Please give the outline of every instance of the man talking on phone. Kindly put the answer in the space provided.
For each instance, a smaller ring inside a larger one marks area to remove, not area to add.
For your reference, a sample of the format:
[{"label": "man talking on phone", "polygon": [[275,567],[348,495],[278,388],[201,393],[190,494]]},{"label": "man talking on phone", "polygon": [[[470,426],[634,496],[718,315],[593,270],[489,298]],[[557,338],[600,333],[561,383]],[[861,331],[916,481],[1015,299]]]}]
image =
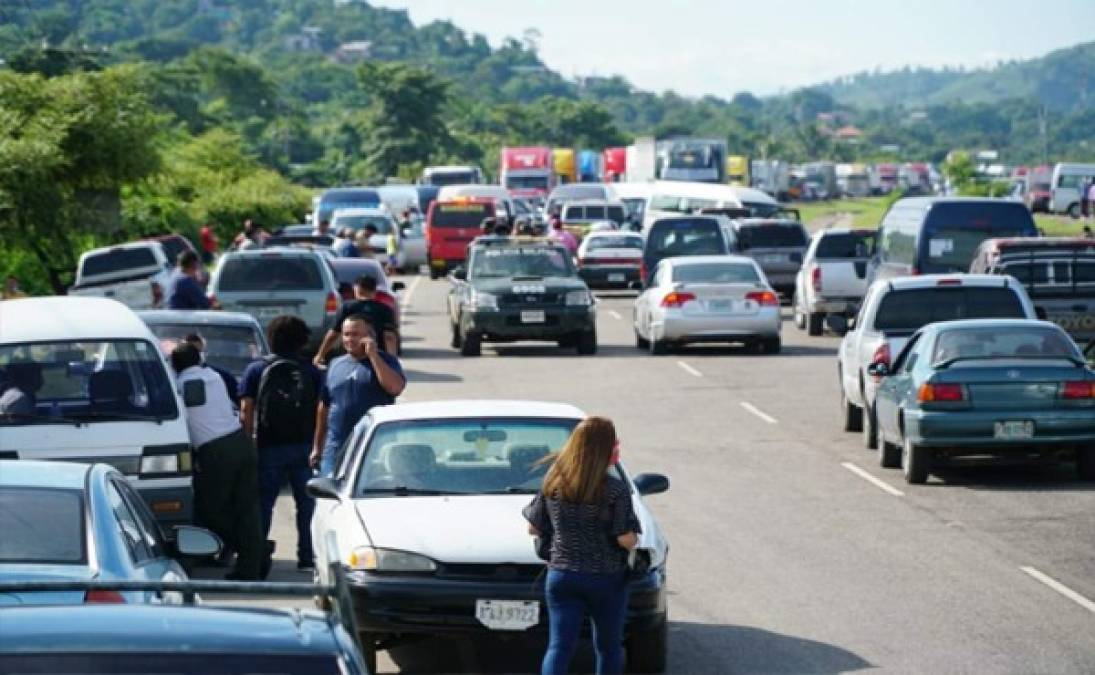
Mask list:
[{"label": "man talking on phone", "polygon": [[316,420],[316,430],[310,462],[322,475],[331,476],[338,464],[340,450],[359,420],[374,406],[392,404],[405,388],[406,380],[397,358],[379,349],[375,331],[366,316],[352,315],[344,320],[341,327],[342,346],[347,353],[331,362],[321,391]]}]

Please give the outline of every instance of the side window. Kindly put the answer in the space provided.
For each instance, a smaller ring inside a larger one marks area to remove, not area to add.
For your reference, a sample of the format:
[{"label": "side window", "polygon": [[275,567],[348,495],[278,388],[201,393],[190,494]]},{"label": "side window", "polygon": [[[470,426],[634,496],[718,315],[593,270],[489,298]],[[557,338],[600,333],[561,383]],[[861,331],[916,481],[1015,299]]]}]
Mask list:
[{"label": "side window", "polygon": [[921,337],[921,333],[917,333],[910,339],[894,361],[893,368],[893,373],[902,372],[909,372],[912,366],[915,362],[915,349]]},{"label": "side window", "polygon": [[111,480],[107,485],[107,493],[115,521],[122,539],[125,543],[133,563],[137,565],[142,564],[152,558],[152,553],[139,526],[136,518],[122,496],[116,484]]},{"label": "side window", "polygon": [[355,448],[360,447],[362,439],[367,436],[371,423],[371,418],[366,414],[359,429],[349,436],[340,450],[340,456],[339,463],[334,472],[335,479],[340,483],[346,480],[348,472],[355,460]]},{"label": "side window", "polygon": [[167,546],[160,527],[147,505],[135,490],[127,483],[123,481],[116,484],[128,505],[139,526],[146,545],[154,558],[161,558],[168,557]]}]

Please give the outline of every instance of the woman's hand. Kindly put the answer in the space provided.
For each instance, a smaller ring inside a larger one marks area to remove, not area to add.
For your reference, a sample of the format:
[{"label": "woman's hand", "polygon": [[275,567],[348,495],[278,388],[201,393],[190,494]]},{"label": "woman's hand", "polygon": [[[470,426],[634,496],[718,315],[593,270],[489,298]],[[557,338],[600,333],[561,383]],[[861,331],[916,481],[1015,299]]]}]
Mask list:
[{"label": "woman's hand", "polygon": [[629,551],[633,550],[638,545],[638,535],[634,532],[628,532],[618,536],[617,541],[618,545],[622,548]]}]

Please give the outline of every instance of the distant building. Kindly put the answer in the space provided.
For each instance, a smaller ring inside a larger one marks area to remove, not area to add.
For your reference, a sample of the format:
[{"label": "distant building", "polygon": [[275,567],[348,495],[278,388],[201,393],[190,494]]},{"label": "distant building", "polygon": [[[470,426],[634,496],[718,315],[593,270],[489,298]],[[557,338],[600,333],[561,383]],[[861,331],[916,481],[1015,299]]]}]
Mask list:
[{"label": "distant building", "polygon": [[840,128],[835,133],[835,135],[838,140],[852,144],[858,143],[862,140],[863,132],[855,126],[848,125]]},{"label": "distant building", "polygon": [[341,44],[334,54],[334,58],[337,62],[347,64],[367,60],[370,56],[372,46],[370,41],[352,41]]},{"label": "distant building", "polygon": [[291,51],[317,51],[321,49],[321,45],[319,36],[322,32],[322,28],[311,26],[305,26],[299,33],[288,36],[285,40],[286,48]]}]

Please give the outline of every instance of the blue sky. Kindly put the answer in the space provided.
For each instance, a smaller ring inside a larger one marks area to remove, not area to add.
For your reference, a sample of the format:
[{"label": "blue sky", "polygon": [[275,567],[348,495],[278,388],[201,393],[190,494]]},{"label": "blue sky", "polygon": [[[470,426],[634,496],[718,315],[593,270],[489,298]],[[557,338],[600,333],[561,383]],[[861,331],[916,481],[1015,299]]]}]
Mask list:
[{"label": "blue sky", "polygon": [[520,37],[528,27],[540,30],[540,55],[547,65],[567,76],[621,74],[642,88],[660,92],[669,89],[691,96],[710,94],[727,97],[740,90],[772,94],[877,67],[892,69],[907,65],[976,67],[1004,60],[1037,57],[1052,50],[1095,39],[1095,0],[917,0],[913,2],[828,0],[372,0],[375,5],[408,10],[415,24],[448,18],[465,30],[484,33],[494,46],[507,36]]}]

